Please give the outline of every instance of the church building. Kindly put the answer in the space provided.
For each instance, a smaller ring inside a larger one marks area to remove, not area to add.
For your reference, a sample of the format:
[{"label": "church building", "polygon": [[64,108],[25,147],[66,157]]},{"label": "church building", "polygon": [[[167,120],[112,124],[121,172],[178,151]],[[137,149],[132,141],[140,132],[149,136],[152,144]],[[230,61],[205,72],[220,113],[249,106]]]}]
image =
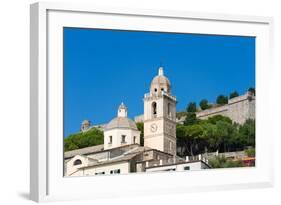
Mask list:
[{"label": "church building", "polygon": [[117,117],[113,119],[105,126],[104,133],[104,150],[112,149],[113,148],[120,147],[124,145],[136,144],[140,144],[140,131],[138,130],[135,122],[127,117],[127,110],[126,106],[122,103],[119,107],[118,109],[118,113]]},{"label": "church building", "polygon": [[[115,174],[125,174],[135,172],[173,171],[196,170],[206,169],[210,168],[208,164],[200,159],[192,161],[176,156],[176,97],[172,95],[171,88],[171,84],[169,80],[164,74],[164,69],[160,67],[157,74],[153,79],[150,86],[149,93],[144,95],[144,112],[143,116],[144,128],[144,146],[141,146],[140,139],[140,132],[137,128],[135,121],[128,118],[128,109],[122,102],[117,111],[117,116],[103,127],[104,135],[104,144],[66,152],[64,154],[65,167],[64,172],[65,176],[83,176],[92,175]],[[84,121],[81,127],[81,131],[85,132],[91,129],[90,121]]]}]

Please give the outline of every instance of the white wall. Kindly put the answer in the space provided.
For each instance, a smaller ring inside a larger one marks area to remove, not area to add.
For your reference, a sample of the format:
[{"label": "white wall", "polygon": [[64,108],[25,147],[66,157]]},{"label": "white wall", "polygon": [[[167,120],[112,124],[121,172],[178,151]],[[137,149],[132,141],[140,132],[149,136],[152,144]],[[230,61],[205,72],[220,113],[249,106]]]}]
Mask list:
[{"label": "white wall", "polygon": [[130,170],[129,163],[127,162],[121,162],[119,163],[107,165],[96,167],[90,167],[86,169],[84,169],[84,175],[95,175],[95,173],[104,172],[108,175],[108,173],[109,175],[111,170],[115,170],[120,169],[120,174],[128,174]]},{"label": "white wall", "polygon": [[[105,150],[110,149],[117,147],[123,146],[125,145],[134,144],[134,137],[136,137],[136,141],[135,144],[140,144],[140,131],[127,129],[123,129],[119,128],[121,129],[114,129],[108,130],[104,132],[104,148]],[[126,136],[125,140],[125,143],[121,143],[122,141],[122,135],[124,135]],[[109,143],[109,136],[112,136],[112,143]]]},{"label": "white wall", "polygon": [[[0,91],[1,95],[0,106],[1,146],[0,152],[1,156],[0,181],[0,204],[35,204],[27,200],[29,189],[29,4],[36,1],[24,0],[8,0],[1,1],[0,12],[0,54],[1,58],[0,63]],[[276,148],[280,147],[281,135],[279,127],[280,123],[281,107],[278,103],[281,101],[280,92],[281,83],[280,79],[281,73],[280,52],[281,54],[281,16],[279,0],[214,0],[210,1],[198,0],[167,0],[141,0],[105,0],[101,1],[95,0],[90,0],[96,4],[110,6],[158,9],[199,11],[216,12],[238,14],[275,16],[275,50],[278,55],[276,55],[276,72],[275,79],[272,80],[275,96],[272,100],[274,111],[273,115],[275,120],[272,124],[275,125],[274,130],[276,137],[275,148],[276,173],[276,188],[262,189],[243,190],[216,192],[191,193],[175,195],[150,196],[134,198],[116,198],[108,200],[69,202],[63,204],[122,204],[132,204],[133,200],[134,205],[147,203],[154,204],[186,204],[187,200],[189,204],[213,204],[217,205],[222,204],[234,205],[247,204],[280,204],[280,195],[281,191],[280,184],[280,162],[281,150]]]},{"label": "white wall", "polygon": [[174,171],[184,171],[185,166],[190,168],[190,171],[196,171],[201,170],[205,168],[204,164],[202,162],[198,161],[199,162],[193,162],[182,164],[166,166],[161,166],[153,168],[150,168],[145,171],[149,172],[166,171],[166,170],[171,169],[177,169]]}]

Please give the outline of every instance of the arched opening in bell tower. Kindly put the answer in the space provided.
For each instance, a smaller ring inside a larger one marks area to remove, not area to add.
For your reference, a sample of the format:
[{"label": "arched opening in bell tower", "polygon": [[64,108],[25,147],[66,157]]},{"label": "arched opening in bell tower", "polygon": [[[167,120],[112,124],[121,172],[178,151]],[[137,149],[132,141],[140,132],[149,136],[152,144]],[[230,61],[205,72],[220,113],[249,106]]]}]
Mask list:
[{"label": "arched opening in bell tower", "polygon": [[157,104],[158,103],[154,102],[152,104],[152,115],[153,117],[157,117]]},{"label": "arched opening in bell tower", "polygon": [[167,111],[168,117],[172,118],[171,117],[171,104],[169,102],[167,106]]}]

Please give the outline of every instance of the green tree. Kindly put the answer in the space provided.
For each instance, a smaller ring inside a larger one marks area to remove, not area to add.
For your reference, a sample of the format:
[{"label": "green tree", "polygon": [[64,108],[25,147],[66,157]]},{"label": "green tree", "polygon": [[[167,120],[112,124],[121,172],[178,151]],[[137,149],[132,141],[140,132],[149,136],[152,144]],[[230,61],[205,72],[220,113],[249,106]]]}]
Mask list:
[{"label": "green tree", "polygon": [[177,123],[176,128],[177,143],[178,153],[176,153],[180,156],[184,156],[186,153],[187,155],[186,150],[187,143],[186,138],[186,126],[184,125],[178,124]]},{"label": "green tree", "polygon": [[197,116],[196,118],[196,113],[190,112],[189,111],[186,115],[186,117],[184,123],[186,125],[192,125],[197,123],[198,121]]},{"label": "green tree", "polygon": [[232,124],[232,120],[228,117],[220,115],[214,115],[216,116],[209,117],[206,121],[212,124],[216,124],[218,121],[222,121]]},{"label": "green tree", "polygon": [[210,123],[206,120],[203,121],[201,121],[200,124],[202,126],[203,130],[202,137],[204,140],[204,152],[215,151],[216,151],[218,146],[219,146],[220,142],[216,134],[217,125]]},{"label": "green tree", "polygon": [[238,161],[236,161],[229,159],[226,158],[222,156],[223,157],[218,156],[214,158],[209,160],[209,165],[213,168],[228,168],[239,167],[243,167],[243,165],[242,161],[236,160]]},{"label": "green tree", "polygon": [[140,134],[140,143],[143,147],[144,143],[144,123],[143,122],[140,122],[136,123],[138,129],[141,133]]},{"label": "green tree", "polygon": [[250,92],[255,95],[255,91],[256,93],[255,88],[251,87],[247,90]]},{"label": "green tree", "polygon": [[255,150],[253,147],[252,149],[248,149],[245,151],[248,157],[255,157]]},{"label": "green tree", "polygon": [[251,119],[248,119],[244,124],[240,126],[239,131],[240,137],[245,141],[244,145],[246,146],[250,146],[255,147],[255,120]]},{"label": "green tree", "polygon": [[238,151],[244,150],[246,147],[250,146],[255,147],[255,125],[254,120],[248,120],[242,125],[236,124],[238,123],[233,123],[231,119],[225,116],[217,115],[205,120],[196,121],[188,124],[181,125],[177,125],[177,145],[179,149],[179,154],[180,156],[201,154],[205,152],[214,152],[218,150],[219,152]]},{"label": "green tree", "polygon": [[239,93],[237,91],[233,91],[235,92],[230,93],[229,99],[231,99],[239,96]]},{"label": "green tree", "polygon": [[87,147],[92,146],[103,144],[104,137],[102,131],[96,128],[93,128],[85,132],[81,132],[74,134],[69,135],[68,137],[64,139],[64,151],[68,151],[76,149],[79,149]]},{"label": "green tree", "polygon": [[219,95],[216,100],[216,103],[220,105],[223,105],[228,103],[228,97],[223,95]]},{"label": "green tree", "polygon": [[189,103],[186,109],[187,112],[192,112],[190,113],[195,112],[197,111],[196,103],[194,102],[190,102],[192,103]]},{"label": "green tree", "polygon": [[208,100],[206,99],[202,99],[204,100],[201,100],[199,104],[201,109],[204,110],[208,109],[210,107],[208,103]]},{"label": "green tree", "polygon": [[192,125],[186,126],[185,131],[185,137],[188,142],[188,144],[187,142],[188,147],[186,147],[191,156],[196,155],[200,153],[201,143],[203,139],[202,137],[203,132],[203,128],[199,124],[196,124]]}]

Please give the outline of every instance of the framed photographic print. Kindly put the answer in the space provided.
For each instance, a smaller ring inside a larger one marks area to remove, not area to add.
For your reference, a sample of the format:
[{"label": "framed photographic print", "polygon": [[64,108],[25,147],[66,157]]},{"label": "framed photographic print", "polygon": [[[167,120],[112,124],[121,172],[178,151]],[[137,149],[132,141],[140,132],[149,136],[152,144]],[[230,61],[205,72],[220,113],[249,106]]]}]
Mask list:
[{"label": "framed photographic print", "polygon": [[259,17],[197,13],[181,11],[163,11],[115,8],[97,8],[91,5],[48,3],[36,3],[31,6],[31,151],[30,157],[31,163],[31,199],[37,201],[63,200],[153,194],[272,186],[273,180],[272,146],[273,142],[270,132],[270,113],[265,110],[270,104],[269,98],[270,80],[272,73],[272,19],[268,17]]}]

